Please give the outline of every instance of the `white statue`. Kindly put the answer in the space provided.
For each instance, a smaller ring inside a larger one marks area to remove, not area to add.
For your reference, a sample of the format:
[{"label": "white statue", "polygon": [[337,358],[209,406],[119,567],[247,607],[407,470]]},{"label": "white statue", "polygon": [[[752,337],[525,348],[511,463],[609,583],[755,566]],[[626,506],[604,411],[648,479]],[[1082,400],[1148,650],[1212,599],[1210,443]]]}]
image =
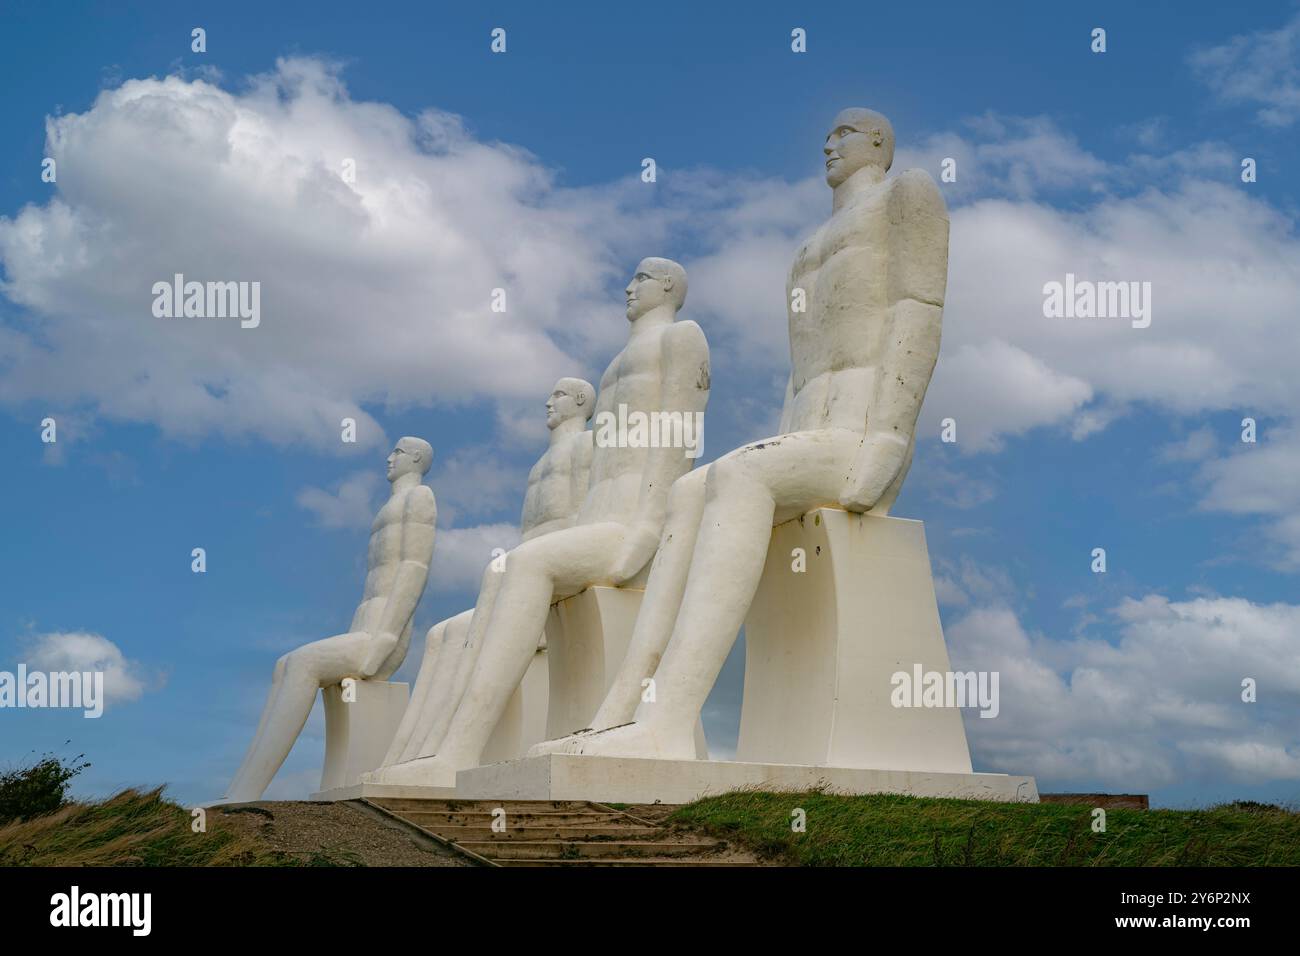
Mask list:
[{"label": "white statue", "polygon": [[454,786],[456,771],[476,766],[484,746],[530,662],[551,604],[595,585],[622,586],[639,576],[654,556],[664,524],[669,487],[692,466],[686,448],[636,440],[631,430],[614,441],[602,441],[600,423],[616,418],[622,421],[674,413],[696,420],[706,407],[709,385],[708,347],[702,330],[692,321],[675,321],[686,295],[686,274],[680,265],[664,258],[643,259],[626,289],[630,340],[602,375],[596,409],[597,428],[587,496],[574,526],[526,541],[508,554],[496,593],[480,592],[468,638],[478,657],[460,703],[440,741],[426,741],[425,752],[435,754],[378,771],[363,778],[372,783]]},{"label": "white statue", "polygon": [[[587,491],[592,454],[592,433],[584,428],[595,409],[595,388],[579,378],[560,378],[546,403],[546,423],[550,433],[548,448],[529,472],[520,523],[522,541],[573,525]],[[464,641],[474,612],[470,609],[433,626],[427,633],[425,653],[412,697],[382,766],[386,766],[434,753],[425,753],[426,740],[438,744],[454,712],[477,657]],[[483,574],[481,592],[490,605],[501,580],[504,566],[493,560]]]},{"label": "white statue", "polygon": [[[931,177],[918,169],[887,179],[894,152],[894,134],[886,117],[866,109],[848,109],[836,116],[824,145],[827,182],[833,190],[832,215],[799,249],[788,277],[787,302],[792,368],[778,436],[746,445],[677,481],[670,496],[668,517],[627,656],[589,730],[534,746],[529,754],[570,753],[692,759],[694,724],[751,605],[763,569],[773,526],[821,506],[886,515],[911,464],[915,422],[938,355],[947,271],[948,220],[944,201]],[[654,678],[654,701],[642,701],[643,680]]]},{"label": "white statue", "polygon": [[427,441],[404,436],[387,458],[387,475],[392,494],[373,521],[368,552],[368,569],[362,598],[348,632],[309,644],[281,657],[274,668],[272,687],[251,747],[222,800],[242,803],[259,799],[286,758],[309,715],[318,690],[347,678],[385,680],[400,667],[409,645],[413,614],[425,588],[435,538],[436,508],[433,492],[421,482],[430,465],[433,450]]}]

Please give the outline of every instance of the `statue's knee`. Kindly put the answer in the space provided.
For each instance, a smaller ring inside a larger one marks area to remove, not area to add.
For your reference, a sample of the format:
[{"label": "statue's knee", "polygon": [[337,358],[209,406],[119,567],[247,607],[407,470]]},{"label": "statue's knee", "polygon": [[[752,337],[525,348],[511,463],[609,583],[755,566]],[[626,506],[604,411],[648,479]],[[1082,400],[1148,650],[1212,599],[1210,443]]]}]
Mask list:
[{"label": "statue's knee", "polygon": [[711,467],[708,482],[709,488],[715,493],[734,487],[740,484],[752,482],[752,471],[746,462],[744,456],[738,456],[716,460]]},{"label": "statue's knee", "polygon": [[442,646],[442,642],[443,636],[446,636],[447,628],[446,624],[435,624],[424,634],[424,653],[428,654],[432,650],[436,650]]}]

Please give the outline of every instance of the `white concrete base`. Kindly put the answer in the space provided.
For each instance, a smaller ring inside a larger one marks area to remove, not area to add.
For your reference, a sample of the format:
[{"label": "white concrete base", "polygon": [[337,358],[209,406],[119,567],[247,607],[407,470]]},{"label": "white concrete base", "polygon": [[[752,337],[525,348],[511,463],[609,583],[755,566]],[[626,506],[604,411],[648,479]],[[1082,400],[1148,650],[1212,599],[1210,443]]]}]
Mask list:
[{"label": "white concrete base", "polygon": [[953,707],[893,707],[891,675],[920,667],[946,674],[950,666],[939,617],[923,525],[920,521],[857,514],[821,507],[774,528],[763,574],[746,620],[746,671],[736,760],[750,763],[875,768],[970,775],[972,768],[960,709]]},{"label": "white concrete base", "polygon": [[549,704],[546,723],[546,739],[554,739],[588,727],[624,659],[644,593],[642,589],[595,586],[552,605],[546,625],[546,638],[549,669]]},{"label": "white concrete base", "polygon": [[549,652],[546,646],[537,649],[521,683],[516,689],[483,752],[481,762],[492,763],[521,758],[534,744],[546,739],[546,726],[549,702]]},{"label": "white concrete base", "polygon": [[553,754],[461,771],[457,777],[456,797],[462,799],[539,800],[586,800],[608,803],[686,803],[707,796],[745,788],[778,791],[804,791],[819,788],[842,794],[884,793],[1011,802],[1039,802],[1036,781],[1031,777],[983,773],[948,773],[803,766],[693,760],[669,760]]},{"label": "white concrete base", "polygon": [[401,721],[408,700],[409,684],[379,681],[357,680],[352,684],[356,699],[344,701],[342,683],[323,688],[326,728],[326,751],[322,774],[321,792],[359,783],[360,775],[380,766]]},{"label": "white concrete base", "polygon": [[330,802],[372,798],[415,799],[440,799],[449,800],[457,798],[456,788],[360,783],[355,783],[349,786],[320,791],[312,794],[308,799],[315,802]]},{"label": "white concrete base", "polygon": [[[552,605],[546,627],[549,693],[545,736],[529,741],[522,751],[505,755],[500,749],[484,752],[480,763],[486,765],[522,756],[532,744],[548,739],[556,739],[589,727],[626,655],[644,594],[642,588],[594,586]],[[707,743],[701,721],[697,720],[695,730],[696,757],[708,759]]]}]

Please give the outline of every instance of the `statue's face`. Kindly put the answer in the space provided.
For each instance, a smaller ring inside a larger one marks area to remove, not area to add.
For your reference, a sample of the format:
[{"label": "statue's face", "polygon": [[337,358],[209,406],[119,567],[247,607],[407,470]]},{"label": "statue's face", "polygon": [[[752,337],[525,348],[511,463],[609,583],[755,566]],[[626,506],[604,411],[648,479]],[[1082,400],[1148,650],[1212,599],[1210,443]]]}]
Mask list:
[{"label": "statue's face", "polygon": [[881,159],[877,138],[872,130],[861,128],[842,114],[837,116],[823,147],[823,151],[826,156],[826,182],[834,189],[860,169],[868,165],[880,163]]},{"label": "statue's face", "polygon": [[387,474],[388,480],[393,481],[405,474],[420,472],[422,463],[420,456],[420,450],[403,441],[399,441],[387,459]]},{"label": "statue's face", "polygon": [[669,300],[664,278],[653,273],[649,263],[643,260],[638,266],[636,272],[626,288],[627,304],[626,314],[629,321],[633,321]]},{"label": "statue's face", "polygon": [[561,423],[574,417],[580,413],[581,409],[577,402],[577,396],[558,386],[546,402],[547,418],[547,427],[552,430]]}]

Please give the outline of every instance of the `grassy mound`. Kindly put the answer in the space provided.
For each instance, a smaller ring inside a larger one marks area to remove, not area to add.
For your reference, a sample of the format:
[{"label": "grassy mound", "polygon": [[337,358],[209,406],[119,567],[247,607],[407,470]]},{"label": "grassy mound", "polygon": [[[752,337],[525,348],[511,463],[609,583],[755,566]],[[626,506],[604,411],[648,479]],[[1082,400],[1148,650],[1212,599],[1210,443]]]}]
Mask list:
[{"label": "grassy mound", "polygon": [[[1059,804],[1009,804],[885,795],[844,796],[815,792],[794,794],[740,791],[698,801],[673,812],[668,821],[743,844],[764,856],[793,865],[834,866],[1259,866],[1300,865],[1300,813],[1262,804],[1231,804],[1204,810],[1107,810],[1105,833],[1094,833],[1091,807]],[[791,831],[796,807],[806,812],[806,832]]]},{"label": "grassy mound", "polygon": [[256,841],[213,823],[216,815],[208,814],[208,833],[192,832],[190,811],[162,797],[162,787],[148,792],[126,790],[102,802],[69,804],[49,814],[0,825],[0,866],[229,866],[292,865],[297,861],[285,854],[270,851]]}]

